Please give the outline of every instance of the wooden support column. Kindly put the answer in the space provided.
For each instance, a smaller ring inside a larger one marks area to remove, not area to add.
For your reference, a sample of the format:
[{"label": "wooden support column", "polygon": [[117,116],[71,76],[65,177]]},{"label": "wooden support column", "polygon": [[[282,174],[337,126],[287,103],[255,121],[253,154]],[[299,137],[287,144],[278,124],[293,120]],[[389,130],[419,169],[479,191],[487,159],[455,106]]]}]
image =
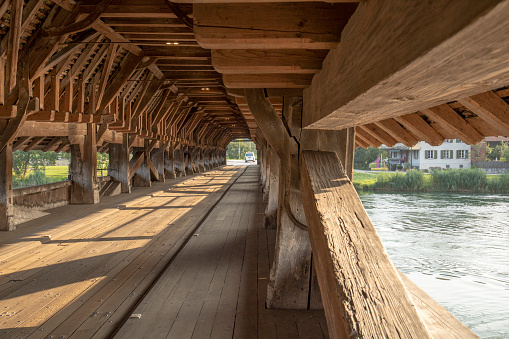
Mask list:
[{"label": "wooden support column", "polygon": [[11,231],[16,229],[13,220],[14,213],[13,206],[12,170],[12,156],[13,148],[12,143],[8,143],[0,153],[0,227],[0,231]]},{"label": "wooden support column", "polygon": [[175,161],[175,149],[174,142],[170,142],[169,147],[167,150],[166,154],[166,158],[164,160],[164,167],[165,177],[169,179],[174,179],[176,178]]},{"label": "wooden support column", "polygon": [[120,183],[122,193],[131,193],[131,186],[129,178],[129,154],[128,139],[127,134],[123,134],[122,144],[110,143],[109,146],[109,165],[108,174],[116,181]]},{"label": "wooden support column", "polygon": [[187,146],[184,146],[185,161],[184,165],[185,167],[185,171],[186,175],[191,175],[193,174],[192,155],[191,147]]},{"label": "wooden support column", "polygon": [[141,164],[136,171],[133,177],[133,187],[151,187],[150,162],[149,164],[150,158],[150,151],[148,146],[149,140],[145,140],[145,148],[133,148],[133,152],[143,152],[143,160]]},{"label": "wooden support column", "polygon": [[70,204],[94,204],[99,202],[99,190],[97,182],[97,159],[96,126],[95,124],[87,124],[87,134],[84,139],[83,145],[79,144],[71,144],[71,157],[70,172],[72,183]]},{"label": "wooden support column", "polygon": [[197,152],[198,163],[198,167],[200,172],[204,172],[208,169],[205,166],[205,162],[203,148],[200,147]]},{"label": "wooden support column", "polygon": [[264,227],[273,229],[277,228],[277,224],[279,188],[279,183],[280,167],[279,160],[274,152],[269,148],[267,150],[269,154],[270,170],[267,181],[269,182],[268,189],[268,200],[267,205],[265,210],[264,223]]},{"label": "wooden support column", "polygon": [[[267,300],[266,304],[268,308],[305,309],[309,307],[309,302],[311,274],[311,248],[299,188],[299,178],[298,145],[296,141],[288,132],[286,127],[270,102],[266,97],[262,89],[246,89],[245,94],[249,108],[268,143],[279,159],[280,163],[278,210],[278,222],[276,244],[274,256],[274,261],[271,271],[267,294]],[[266,153],[264,159],[266,163],[268,158]],[[265,182],[270,182],[267,176]]]},{"label": "wooden support column", "polygon": [[301,156],[301,189],[313,252],[316,271],[324,305],[330,338],[432,338],[419,315],[404,286],[398,273],[392,264],[351,182],[348,178],[336,153],[315,151],[302,151]]},{"label": "wooden support column", "polygon": [[158,179],[157,181],[161,182],[165,182],[165,162],[166,152],[165,147],[160,147],[160,148],[153,152],[151,156],[151,159],[155,168],[158,173]]}]

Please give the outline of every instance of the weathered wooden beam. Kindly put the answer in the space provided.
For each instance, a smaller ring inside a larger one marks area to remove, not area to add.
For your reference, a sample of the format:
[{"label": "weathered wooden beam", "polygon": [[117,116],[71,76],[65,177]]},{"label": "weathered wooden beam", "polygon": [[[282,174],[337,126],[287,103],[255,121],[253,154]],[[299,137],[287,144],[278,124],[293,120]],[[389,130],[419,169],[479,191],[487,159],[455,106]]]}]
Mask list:
[{"label": "weathered wooden beam", "polygon": [[122,142],[121,144],[113,143],[109,143],[109,163],[108,174],[115,180],[121,183],[121,193],[130,193],[131,191],[130,179],[129,158],[129,153],[128,140],[127,135],[123,135]]},{"label": "weathered wooden beam", "polygon": [[394,119],[419,138],[424,141],[433,146],[439,146],[444,142],[445,138],[440,134],[422,118],[419,114],[415,113],[411,113],[403,116],[395,117]]},{"label": "weathered wooden beam", "polygon": [[47,28],[44,32],[45,35],[52,36],[58,36],[71,34],[86,30],[91,27],[94,23],[100,19],[101,14],[105,11],[112,0],[103,0],[98,4],[97,4],[93,11],[87,15],[87,17],[82,20],[70,24],[65,26]]},{"label": "weathered wooden beam", "polygon": [[422,110],[420,111],[429,117],[429,118],[438,123],[445,129],[459,136],[459,138],[468,144],[477,144],[485,138],[462,118],[463,117],[446,104],[441,105]]},{"label": "weathered wooden beam", "polygon": [[25,152],[28,152],[32,150],[43,141],[46,137],[35,137],[24,149]]},{"label": "weathered wooden beam", "polygon": [[102,101],[107,82],[109,77],[112,65],[116,55],[117,49],[117,44],[111,44],[108,49],[106,60],[101,71],[101,78],[99,82],[98,94],[96,110],[100,108],[99,106]]},{"label": "weathered wooden beam", "polygon": [[102,100],[97,111],[100,115],[119,93],[126,81],[136,70],[136,66],[140,63],[143,57],[130,54],[126,56],[119,66],[115,74],[109,83],[108,87],[106,87],[104,95]]},{"label": "weathered wooden beam", "polygon": [[281,49],[290,48],[313,49],[330,49],[339,43],[342,31],[348,20],[355,10],[357,4],[331,4],[314,2],[316,3],[266,3],[234,4],[195,4],[193,8],[195,37],[201,46],[208,49],[255,49],[274,48]]},{"label": "weathered wooden beam", "polygon": [[412,147],[416,145],[418,141],[415,137],[402,127],[398,122],[393,119],[387,119],[375,123],[375,125],[382,129],[397,141],[402,143],[409,147]]},{"label": "weathered wooden beam", "polygon": [[15,225],[13,221],[14,213],[13,201],[12,170],[13,163],[12,156],[13,149],[11,143],[8,143],[0,152],[0,163],[2,164],[0,167],[0,231],[12,231],[16,229]]},{"label": "weathered wooden beam", "polygon": [[301,50],[297,49],[277,50],[271,50],[267,49],[263,50],[249,49],[250,50],[234,49],[226,49],[222,50],[212,50],[211,57],[212,64],[217,71],[224,74],[257,74],[266,73],[270,74],[281,73],[295,73],[312,74],[316,73],[321,69],[323,60],[326,56],[329,50]]},{"label": "weathered wooden beam", "polygon": [[224,85],[229,88],[301,88],[307,88],[311,83],[313,76],[312,74],[224,74],[223,79]]},{"label": "weathered wooden beam", "polygon": [[87,124],[87,132],[83,143],[75,144],[71,145],[71,156],[70,173],[72,182],[70,204],[94,204],[99,202],[99,191],[97,181],[97,154],[96,131],[96,124]]},{"label": "weathered wooden beam", "polygon": [[423,108],[435,106],[468,96],[507,85],[507,75],[509,71],[509,45],[505,43],[509,32],[509,0],[494,0],[482,1],[470,0],[453,2],[442,0],[435,2],[410,2],[403,0],[387,2],[380,0],[361,2],[342,32],[341,44],[330,52],[324,62],[322,71],[314,77],[312,86],[305,90],[305,104],[310,106],[302,124],[307,128],[337,129],[369,123],[419,111]]},{"label": "weathered wooden beam", "polygon": [[315,266],[323,301],[330,338],[349,338],[354,333],[356,337],[387,338],[431,338],[429,331],[418,314],[396,270],[392,264],[351,182],[346,175],[335,153],[310,151],[302,151],[301,190],[313,253]]},{"label": "weathered wooden beam", "polygon": [[9,36],[8,41],[6,61],[5,78],[5,83],[4,88],[6,97],[8,96],[15,85],[16,81],[18,62],[18,56],[22,22],[23,0],[13,0],[11,9],[10,28],[8,34]]},{"label": "weathered wooden beam", "polygon": [[469,97],[459,99],[458,101],[468,109],[485,121],[491,126],[500,132],[502,135],[509,136],[509,106],[505,101],[492,91],[486,92]]}]

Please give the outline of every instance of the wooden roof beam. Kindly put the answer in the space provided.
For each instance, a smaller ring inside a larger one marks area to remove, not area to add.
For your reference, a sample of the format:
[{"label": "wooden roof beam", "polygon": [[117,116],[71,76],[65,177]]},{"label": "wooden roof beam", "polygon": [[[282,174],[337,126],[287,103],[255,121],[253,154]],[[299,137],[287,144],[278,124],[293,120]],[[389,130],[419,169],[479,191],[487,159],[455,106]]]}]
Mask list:
[{"label": "wooden roof beam", "polygon": [[386,132],[397,141],[402,143],[409,147],[415,146],[419,141],[409,132],[404,128],[396,121],[393,119],[387,119],[373,123]]},{"label": "wooden roof beam", "polygon": [[251,49],[249,50],[237,49],[212,50],[211,55],[212,64],[219,73],[228,74],[249,74],[272,73],[292,73],[313,74],[319,72],[322,66],[323,59],[327,56],[328,50],[315,49],[311,50],[281,49],[276,50],[262,49]]},{"label": "wooden roof beam", "polygon": [[464,106],[501,133],[500,135],[509,136],[509,106],[505,101],[492,91],[486,92],[469,97],[464,98],[457,100]]},{"label": "wooden roof beam", "polygon": [[273,48],[280,49],[291,48],[314,49],[330,49],[338,44],[344,27],[356,8],[358,4],[333,4],[318,2],[312,3],[288,3],[198,4],[193,5],[194,23],[194,32],[198,42],[202,47],[210,49],[268,49]]},{"label": "wooden roof beam", "polygon": [[283,89],[292,88],[307,88],[311,83],[313,74],[224,74],[223,79],[224,85],[229,88],[285,88]]},{"label": "wooden roof beam", "polygon": [[433,146],[440,146],[444,142],[445,138],[440,134],[431,126],[417,113],[413,113],[406,115],[395,117],[394,119],[411,132],[415,135],[421,140],[425,141],[429,144]]},{"label": "wooden roof beam", "polygon": [[507,76],[509,72],[509,45],[506,40],[509,35],[509,1],[505,0],[476,1],[478,0],[428,2],[424,1],[410,2],[403,0],[390,1],[374,0],[361,3],[343,30],[341,37],[341,44],[330,52],[324,62],[322,71],[315,75],[312,86],[305,91],[305,105],[303,120],[304,128],[323,129],[341,129],[411,113],[468,96],[507,85]]},{"label": "wooden roof beam", "polygon": [[421,112],[439,124],[445,129],[457,135],[463,141],[468,144],[477,144],[485,138],[482,135],[463,119],[463,117],[446,104],[442,105],[437,106],[427,109],[421,110]]}]

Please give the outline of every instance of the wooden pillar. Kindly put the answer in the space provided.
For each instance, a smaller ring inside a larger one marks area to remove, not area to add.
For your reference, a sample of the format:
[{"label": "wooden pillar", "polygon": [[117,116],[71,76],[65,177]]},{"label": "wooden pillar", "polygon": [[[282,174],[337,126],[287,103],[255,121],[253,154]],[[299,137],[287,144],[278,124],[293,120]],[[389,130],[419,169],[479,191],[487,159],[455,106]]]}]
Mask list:
[{"label": "wooden pillar", "polygon": [[153,152],[152,151],[151,160],[158,174],[158,177],[156,181],[163,182],[165,182],[165,164],[166,150],[163,146]]},{"label": "wooden pillar", "polygon": [[191,147],[187,146],[184,146],[185,158],[186,162],[185,163],[185,171],[186,175],[192,175],[193,173],[192,154]]},{"label": "wooden pillar", "polygon": [[87,134],[84,139],[83,145],[81,148],[81,144],[71,144],[71,157],[70,172],[72,183],[70,204],[94,204],[99,202],[99,191],[97,181],[97,159],[96,126],[95,124],[87,124]]},{"label": "wooden pillar", "polygon": [[270,187],[269,188],[270,181],[271,165],[270,159],[272,150],[270,150],[270,146],[267,145],[267,148],[265,149],[264,156],[264,170],[263,179],[262,183],[263,183],[262,189],[263,195],[263,201],[264,203],[268,203],[268,198]]},{"label": "wooden pillar", "polygon": [[175,146],[173,142],[170,142],[169,147],[167,150],[166,154],[166,158],[164,159],[164,163],[165,177],[169,179],[175,179],[176,177],[176,173],[175,166],[176,168],[175,159]]},{"label": "wooden pillar", "polygon": [[199,172],[203,172],[206,170],[205,165],[204,157],[203,153],[203,149],[200,147],[198,147],[196,151],[196,160],[197,158],[196,167],[197,167]]},{"label": "wooden pillar", "polygon": [[351,182],[347,176],[336,153],[317,151],[302,151],[301,156],[301,188],[307,222],[316,265],[316,271],[326,315],[330,338],[351,338],[353,333],[356,338],[432,338],[416,310],[396,270],[392,264]]},{"label": "wooden pillar", "polygon": [[145,140],[145,148],[135,148],[132,150],[136,153],[139,152],[143,152],[143,160],[141,164],[136,171],[133,177],[133,187],[151,187],[150,165],[148,162],[150,159],[150,151],[148,147],[149,140]]},{"label": "wooden pillar", "polygon": [[175,156],[175,167],[176,173],[180,176],[184,176],[186,175],[185,168],[185,160],[184,147],[186,146],[181,145],[179,149],[175,151],[176,155]]},{"label": "wooden pillar", "polygon": [[12,169],[12,143],[8,143],[0,153],[0,224],[0,231],[11,231],[16,229],[13,219],[14,214],[13,205]]},{"label": "wooden pillar", "polygon": [[268,188],[268,200],[267,205],[265,210],[264,223],[264,228],[277,228],[277,219],[279,188],[279,183],[280,169],[279,160],[276,154],[269,148],[268,148],[270,167],[270,172],[268,178],[269,183]]},{"label": "wooden pillar", "polygon": [[122,144],[110,143],[109,146],[109,165],[108,174],[116,181],[120,183],[122,193],[131,193],[131,186],[129,178],[129,155],[128,138],[126,134],[124,134]]}]

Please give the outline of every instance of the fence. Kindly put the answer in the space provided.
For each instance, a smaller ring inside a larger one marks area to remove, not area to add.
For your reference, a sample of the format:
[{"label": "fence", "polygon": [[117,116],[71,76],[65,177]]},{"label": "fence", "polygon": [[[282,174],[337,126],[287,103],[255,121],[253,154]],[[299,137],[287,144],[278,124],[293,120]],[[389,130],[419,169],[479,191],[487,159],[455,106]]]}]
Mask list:
[{"label": "fence", "polygon": [[481,169],[487,173],[488,174],[496,174],[509,173],[509,162],[499,161],[478,161],[476,162],[472,162],[472,166],[474,166]]}]

